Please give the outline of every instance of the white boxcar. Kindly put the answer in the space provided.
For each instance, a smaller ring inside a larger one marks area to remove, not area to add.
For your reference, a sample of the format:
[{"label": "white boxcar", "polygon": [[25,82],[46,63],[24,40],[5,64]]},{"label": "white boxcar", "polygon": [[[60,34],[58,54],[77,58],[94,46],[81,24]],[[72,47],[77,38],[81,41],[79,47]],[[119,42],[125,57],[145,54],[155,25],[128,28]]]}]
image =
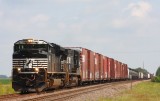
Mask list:
[{"label": "white boxcar", "polygon": [[141,72],[139,72],[139,79],[143,79],[143,73]]}]

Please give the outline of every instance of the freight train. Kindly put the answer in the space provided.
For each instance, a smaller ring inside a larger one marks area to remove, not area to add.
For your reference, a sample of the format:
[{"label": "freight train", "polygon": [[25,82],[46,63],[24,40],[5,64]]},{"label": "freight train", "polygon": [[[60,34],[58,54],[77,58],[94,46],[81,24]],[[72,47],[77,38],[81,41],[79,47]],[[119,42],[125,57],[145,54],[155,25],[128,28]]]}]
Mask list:
[{"label": "freight train", "polygon": [[68,87],[81,85],[85,84],[98,83],[107,81],[126,80],[128,79],[128,68],[127,64],[121,62],[98,53],[92,51],[88,49],[80,47],[61,47],[61,46],[54,43],[50,43],[43,40],[26,39],[22,39],[14,43],[13,61],[12,78],[12,86],[15,91],[18,91],[23,93],[26,92],[40,92],[44,90],[51,89],[59,87]]}]

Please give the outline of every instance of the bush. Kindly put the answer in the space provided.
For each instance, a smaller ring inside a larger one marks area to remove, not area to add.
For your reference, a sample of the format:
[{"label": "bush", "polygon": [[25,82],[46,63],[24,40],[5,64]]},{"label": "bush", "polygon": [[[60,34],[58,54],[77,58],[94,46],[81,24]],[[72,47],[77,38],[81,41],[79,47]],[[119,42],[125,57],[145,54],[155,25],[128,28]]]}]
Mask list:
[{"label": "bush", "polygon": [[160,76],[155,76],[157,77],[154,77],[150,80],[153,82],[159,82],[160,84]]}]

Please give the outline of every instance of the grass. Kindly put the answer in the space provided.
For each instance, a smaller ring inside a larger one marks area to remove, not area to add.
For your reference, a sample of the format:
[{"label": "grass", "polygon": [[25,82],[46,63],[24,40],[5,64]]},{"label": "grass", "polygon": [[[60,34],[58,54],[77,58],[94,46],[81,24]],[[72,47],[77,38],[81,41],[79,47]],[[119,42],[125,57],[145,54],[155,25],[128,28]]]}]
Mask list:
[{"label": "grass", "polygon": [[136,85],[131,89],[133,90],[128,90],[124,92],[123,91],[120,95],[113,98],[106,98],[99,100],[102,101],[160,101],[160,83],[152,82],[147,81],[149,82],[144,82]]},{"label": "grass", "polygon": [[11,79],[0,79],[0,84],[11,84]]},{"label": "grass", "polygon": [[0,79],[0,95],[10,94],[15,93],[13,89],[12,88],[11,79]]}]

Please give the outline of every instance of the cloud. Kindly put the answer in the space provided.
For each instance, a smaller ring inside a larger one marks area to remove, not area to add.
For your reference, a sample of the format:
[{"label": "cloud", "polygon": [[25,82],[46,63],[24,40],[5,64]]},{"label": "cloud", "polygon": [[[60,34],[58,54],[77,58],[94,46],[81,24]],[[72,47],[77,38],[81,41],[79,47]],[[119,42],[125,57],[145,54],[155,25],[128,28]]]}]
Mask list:
[{"label": "cloud", "polygon": [[4,14],[1,10],[0,12],[0,16],[1,18]]},{"label": "cloud", "polygon": [[[11,17],[9,16],[2,16],[3,17],[0,16],[1,25],[0,23],[1,28],[6,29],[4,30],[8,30],[13,33],[14,32],[25,32],[25,31],[33,29],[32,30],[32,31],[37,29],[35,28],[39,28],[38,29],[46,27],[48,25],[50,18],[50,17],[44,14],[39,14],[31,16],[25,16],[23,17],[20,15],[15,15],[18,13],[16,11],[16,14]],[[17,16],[20,18],[18,19],[17,20]],[[8,15],[10,15],[9,13]],[[0,14],[1,15],[1,12]]]},{"label": "cloud", "polygon": [[83,28],[84,24],[82,23],[76,23],[69,25],[69,28],[73,33],[78,34],[82,32],[83,30]]},{"label": "cloud", "polygon": [[128,6],[128,7],[131,11],[131,16],[142,18],[147,16],[152,9],[152,6],[147,2],[141,1],[137,3],[130,3]]},{"label": "cloud", "polygon": [[140,2],[134,2],[134,3],[132,2],[127,5],[127,7],[122,8],[122,9],[119,14],[120,15],[118,15],[112,19],[112,26],[115,28],[130,28],[135,30],[139,30],[143,28],[144,32],[145,31],[144,29],[148,27],[150,27],[148,26],[154,23],[153,20],[153,16],[148,15],[151,13],[152,9],[152,5],[150,3],[142,1],[138,1]]},{"label": "cloud", "polygon": [[58,29],[63,30],[67,27],[65,23],[63,22],[59,22],[57,25]]},{"label": "cloud", "polygon": [[39,15],[36,15],[30,18],[32,19],[30,21],[33,23],[46,22],[50,19],[50,17],[46,15],[42,14],[37,14]]},{"label": "cloud", "polygon": [[30,26],[39,27],[37,28],[42,28],[47,27],[48,23],[50,19],[50,17],[44,14],[36,14],[38,15],[32,16],[29,20],[28,28]]},{"label": "cloud", "polygon": [[91,2],[93,0],[54,0],[55,2],[60,3],[64,3],[77,2]]},{"label": "cloud", "polygon": [[112,13],[110,11],[114,9],[114,7],[117,7],[119,5],[120,1],[121,0],[110,0],[112,1],[106,0],[100,1],[92,0],[95,2],[91,3],[89,4],[91,5],[86,6],[84,10],[84,13],[88,15],[93,14],[95,14],[96,15],[101,13],[102,14]]},{"label": "cloud", "polygon": [[126,26],[126,20],[122,19],[113,19],[112,24],[113,27],[116,28],[122,28]]}]

